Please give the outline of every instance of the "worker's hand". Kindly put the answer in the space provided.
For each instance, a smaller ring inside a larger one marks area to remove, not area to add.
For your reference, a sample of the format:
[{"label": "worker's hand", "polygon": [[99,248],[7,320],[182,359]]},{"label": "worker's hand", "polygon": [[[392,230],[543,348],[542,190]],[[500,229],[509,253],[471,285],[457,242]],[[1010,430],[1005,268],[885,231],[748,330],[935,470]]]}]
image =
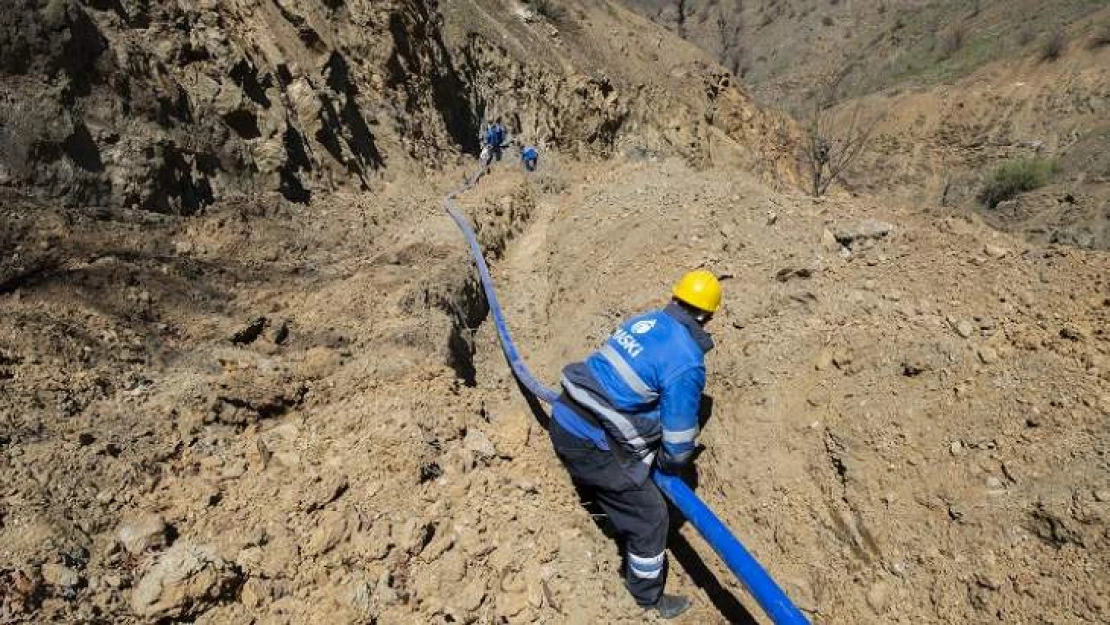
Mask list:
[{"label": "worker's hand", "polygon": [[678,475],[688,463],[684,462],[675,462],[671,461],[666,453],[661,453],[657,457],[656,464],[657,469],[665,473]]}]

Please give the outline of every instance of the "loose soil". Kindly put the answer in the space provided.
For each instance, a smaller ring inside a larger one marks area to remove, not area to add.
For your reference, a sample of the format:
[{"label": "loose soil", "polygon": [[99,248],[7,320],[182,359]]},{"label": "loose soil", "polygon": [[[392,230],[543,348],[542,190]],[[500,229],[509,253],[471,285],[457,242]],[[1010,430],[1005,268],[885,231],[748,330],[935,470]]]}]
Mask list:
[{"label": "loose soil", "polygon": [[[615,5],[576,4],[558,19],[490,0],[374,5],[359,3],[182,3],[178,6],[29,1],[0,24],[0,42],[41,27],[48,37],[17,41],[36,62],[0,64],[0,218],[0,622],[395,623],[643,622],[647,618],[622,589],[619,548],[582,503],[550,449],[542,411],[525,399],[503,360],[471,260],[440,199],[472,170],[470,155],[478,118],[518,111],[510,123],[543,147],[540,172],[525,176],[509,156],[459,200],[479,233],[521,350],[539,378],[554,383],[563,364],[586,355],[627,315],[662,305],[675,278],[701,265],[723,277],[727,303],[716,319],[696,488],[816,623],[967,622],[1101,623],[1110,620],[1110,258],[1105,253],[996,231],[970,210],[875,186],[816,200],[793,191],[794,124],[753,104],[731,77],[697,51]],[[672,542],[672,589],[695,599],[685,623],[763,622],[758,608],[691,527],[682,527]],[[254,74],[269,107],[236,86]],[[153,37],[181,22],[197,36]],[[360,150],[369,131],[383,159]],[[155,69],[129,73],[126,59]]]}]

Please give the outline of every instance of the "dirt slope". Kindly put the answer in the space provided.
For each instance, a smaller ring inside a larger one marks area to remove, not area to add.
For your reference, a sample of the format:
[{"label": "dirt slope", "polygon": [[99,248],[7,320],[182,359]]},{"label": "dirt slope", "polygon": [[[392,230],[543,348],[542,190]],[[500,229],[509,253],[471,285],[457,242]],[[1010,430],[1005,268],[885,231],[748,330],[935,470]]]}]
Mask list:
[{"label": "dirt slope", "polygon": [[[63,269],[44,274],[4,296],[4,503],[0,536],[6,621],[181,618],[210,622],[307,622],[328,616],[345,622],[635,622],[641,615],[620,588],[618,553],[581,508],[503,362],[457,233],[435,204],[451,178],[388,187],[377,196],[336,196],[307,210],[282,202],[232,206],[199,218],[138,225],[45,212],[17,213],[22,250],[43,249],[42,235],[76,246]],[[972,222],[854,199],[817,201],[773,191],[734,170],[695,171],[678,162],[552,165],[530,184],[501,168],[464,200],[493,256],[513,328],[538,375],[551,381],[566,360],[583,356],[621,316],[654,305],[683,268],[704,262],[729,278],[729,307],[714,323],[719,347],[710,358],[713,415],[703,437],[699,490],[819,623],[1019,621],[1100,622],[1106,620],[1108,347],[1106,255],[1028,245]],[[726,622],[757,610],[688,528],[673,586],[698,598],[688,622]],[[887,220],[894,230],[876,242],[860,237],[886,228],[858,226],[864,217]],[[109,243],[81,252],[82,236]]]},{"label": "dirt slope", "polygon": [[[669,284],[686,268],[703,262],[727,279],[726,311],[712,324],[718,347],[709,362],[712,417],[705,431],[698,489],[819,622],[1102,622],[1108,617],[1107,530],[1110,467],[1105,460],[1110,409],[1109,262],[1105,254],[1041,248],[998,233],[981,222],[867,201],[815,200],[773,193],[722,170],[696,174],[677,164],[631,163],[593,174],[563,197],[540,204],[541,220],[497,269],[511,319],[526,356],[542,378],[555,379],[563,363],[584,356],[624,316],[661,304]],[[866,232],[868,218],[888,221],[893,230],[882,239],[856,239],[849,254],[838,241]],[[719,580],[729,577],[692,531],[685,530]],[[742,614],[718,597],[727,617]],[[492,354],[484,366],[504,368]]]},{"label": "dirt slope", "polygon": [[[1020,233],[1043,243],[1057,243],[1110,250],[1110,164],[1105,156],[1110,140],[1110,121],[1101,111],[1110,94],[1110,46],[1093,49],[1073,49],[1056,62],[1046,63],[1036,58],[991,64],[950,85],[878,95],[844,103],[840,109],[846,117],[857,106],[878,121],[874,139],[847,179],[852,190],[893,193],[914,201],[980,212],[996,227]],[[1000,162],[1036,156],[1054,159],[1059,170],[1044,188],[1020,195],[990,210],[977,199],[985,180]],[[1110,8],[1101,12],[1110,20]]]},{"label": "dirt slope", "polygon": [[[0,210],[0,622],[412,623],[640,622],[645,618],[620,587],[618,550],[583,509],[502,359],[463,243],[438,202],[471,169],[465,159],[480,120],[503,114],[523,139],[544,145],[540,173],[527,177],[504,162],[461,202],[478,227],[523,350],[541,378],[553,382],[561,365],[588,352],[623,315],[657,305],[680,272],[703,263],[728,278],[728,308],[714,323],[719,346],[710,359],[713,415],[705,431],[699,489],[816,622],[1105,622],[1108,615],[1108,261],[1104,253],[1025,243],[966,218],[901,202],[897,194],[814,201],[789,192],[792,125],[754,106],[733,79],[698,51],[611,3],[567,3],[567,12],[539,16],[523,5],[482,0],[378,3],[296,2],[175,3],[28,2],[3,16],[1,77]],[[696,598],[688,623],[743,621],[758,610],[687,527],[674,545],[676,589]],[[359,157],[361,118],[382,156],[380,166]],[[251,117],[260,135],[236,136]]]},{"label": "dirt slope", "polygon": [[[39,232],[112,239],[107,251],[73,254],[83,260],[34,280],[4,298],[4,496],[0,529],[3,619],[139,622],[166,617],[221,622],[311,622],[328,615],[345,622],[465,622],[507,614],[578,613],[571,588],[582,582],[583,555],[602,539],[576,541],[574,528],[553,521],[574,514],[574,499],[528,465],[531,416],[491,414],[467,384],[472,377],[470,327],[480,324],[485,311],[452,225],[438,210],[438,180],[420,194],[407,187],[389,187],[371,203],[354,196],[337,197],[306,212],[278,204],[214,211],[204,218],[132,228],[35,214],[45,222],[29,223],[22,244],[37,248]],[[475,197],[484,245],[494,250],[530,214],[531,195],[512,182],[486,199]]]},{"label": "dirt slope", "polygon": [[862,70],[847,83],[845,96],[856,97],[892,88],[926,87],[960,78],[987,63],[1036,55],[1056,32],[1064,32],[1067,48],[1082,48],[1106,21],[1095,17],[1105,4],[1099,0],[1059,0],[1050,4],[1033,0],[885,0],[881,2],[813,2],[806,0],[624,0],[626,5],[702,48],[741,79],[760,103],[793,109],[820,76],[855,64]]}]

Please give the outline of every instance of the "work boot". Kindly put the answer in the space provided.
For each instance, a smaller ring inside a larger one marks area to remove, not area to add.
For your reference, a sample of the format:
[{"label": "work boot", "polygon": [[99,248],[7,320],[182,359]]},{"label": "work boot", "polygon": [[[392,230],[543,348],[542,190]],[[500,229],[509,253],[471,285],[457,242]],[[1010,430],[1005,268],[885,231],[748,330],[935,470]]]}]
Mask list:
[{"label": "work boot", "polygon": [[691,607],[692,603],[688,598],[680,596],[664,594],[660,598],[656,603],[648,608],[657,612],[659,617],[665,620],[669,620],[677,617],[684,613]]}]

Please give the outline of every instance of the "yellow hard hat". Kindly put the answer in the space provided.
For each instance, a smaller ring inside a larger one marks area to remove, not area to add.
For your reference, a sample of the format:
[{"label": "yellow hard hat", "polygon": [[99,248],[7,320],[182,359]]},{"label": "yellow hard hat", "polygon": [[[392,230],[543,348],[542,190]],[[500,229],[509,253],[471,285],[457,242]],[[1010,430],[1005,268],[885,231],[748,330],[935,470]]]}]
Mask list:
[{"label": "yellow hard hat", "polygon": [[722,295],[719,281],[710,271],[699,269],[685,274],[673,289],[673,296],[680,301],[700,310],[713,313],[719,309]]}]

